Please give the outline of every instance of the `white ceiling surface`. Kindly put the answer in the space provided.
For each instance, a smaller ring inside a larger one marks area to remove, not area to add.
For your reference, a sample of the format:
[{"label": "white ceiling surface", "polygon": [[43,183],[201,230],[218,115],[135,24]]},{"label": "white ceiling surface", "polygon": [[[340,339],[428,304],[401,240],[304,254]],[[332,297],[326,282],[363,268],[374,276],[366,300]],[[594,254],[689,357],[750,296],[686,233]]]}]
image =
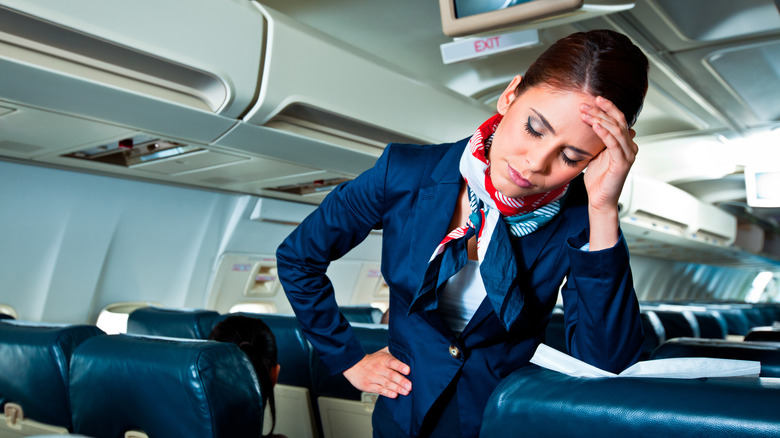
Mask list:
[{"label": "white ceiling surface", "polygon": [[[627,33],[651,59],[651,85],[643,112],[636,127],[640,149],[636,170],[678,185],[711,202],[735,201],[744,202],[744,191],[733,187],[745,184],[739,178],[722,178],[730,174],[739,174],[751,160],[766,158],[766,150],[775,146],[780,139],[777,116],[780,112],[780,16],[773,0],[638,0],[633,10],[609,16],[541,30],[542,45],[446,66],[441,61],[439,46],[452,40],[441,33],[438,1],[396,0],[392,2],[373,0],[264,0],[264,4],[389,62],[425,81],[439,83],[465,95],[490,103],[516,73],[522,73],[547,45],[572,31],[607,27]],[[731,71],[721,68],[725,57],[740,61],[736,68],[730,61]],[[773,216],[778,212],[772,209],[756,209],[755,213]],[[763,133],[761,142],[752,141],[753,133]]]},{"label": "white ceiling surface", "polygon": [[[637,0],[633,10],[540,30],[540,45],[446,66],[441,60],[440,45],[453,40],[442,33],[438,0],[261,0],[262,4],[343,42],[380,66],[388,64],[412,79],[414,84],[431,84],[419,90],[447,87],[469,98],[458,101],[460,110],[472,111],[460,120],[474,119],[473,115],[488,114],[495,98],[516,73],[522,73],[549,44],[574,31],[608,27],[628,34],[646,53],[651,60],[650,88],[642,115],[635,127],[641,151],[634,170],[682,187],[709,203],[745,202],[743,168],[752,162],[780,161],[774,151],[780,137],[780,45],[780,14],[773,0]],[[143,128],[204,145],[196,160],[177,160],[129,169],[108,166],[101,163],[82,163],[73,167],[73,159],[62,156],[63,150],[37,151],[38,144],[53,142],[30,138],[8,139],[3,155],[22,160],[40,157],[51,164],[141,178],[282,198],[263,188],[350,175],[367,166],[382,147],[355,150],[301,139],[287,154],[260,151],[252,140],[256,136],[273,137],[270,146],[281,137],[279,126],[256,126],[246,122],[215,144],[208,143],[229,129],[235,121],[231,114],[208,114],[178,106],[176,114],[187,115],[186,132],[173,124],[170,117]],[[341,70],[345,89],[332,91],[372,99],[370,93],[348,89],[353,72],[335,62],[304,72],[304,76],[328,81]],[[442,108],[405,125],[411,138],[421,125],[430,128],[433,120],[454,119],[448,99],[425,104]],[[111,140],[135,134],[130,130],[73,119],[85,132],[99,130],[94,136]],[[13,117],[0,117],[0,124],[17,123],[27,115],[34,120],[40,106],[32,100],[29,107],[12,104]],[[247,43],[229,50],[256,72],[257,62],[242,54],[261,43],[252,35]],[[315,161],[346,151],[351,166],[329,167]],[[284,59],[307,58],[305,51],[284,50]],[[755,213],[774,220],[779,217],[775,209],[754,209]],[[225,9],[248,8],[248,3],[230,0],[223,2]],[[303,157],[301,152],[318,145],[326,152]],[[373,115],[390,127],[399,121]],[[67,113],[64,101],[49,110]],[[393,108],[392,103],[378,99],[373,105]],[[215,29],[226,25],[223,19],[213,18]],[[300,201],[317,202],[323,197],[319,194]],[[23,126],[18,131],[32,136],[39,135]],[[355,115],[339,114],[348,125]],[[463,126],[462,133],[469,133],[477,126]],[[100,114],[83,114],[89,119],[101,119]],[[143,115],[128,112],[131,121]],[[5,3],[24,5],[29,3],[1,0]],[[419,106],[409,98],[408,109]],[[213,40],[220,41],[218,30],[213,32]]]}]

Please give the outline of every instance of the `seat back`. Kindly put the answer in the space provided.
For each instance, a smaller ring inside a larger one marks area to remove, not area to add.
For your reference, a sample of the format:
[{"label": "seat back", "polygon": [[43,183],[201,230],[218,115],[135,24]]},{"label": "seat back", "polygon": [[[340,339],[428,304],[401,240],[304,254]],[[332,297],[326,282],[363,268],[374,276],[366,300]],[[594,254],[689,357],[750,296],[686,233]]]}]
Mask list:
[{"label": "seat back", "polygon": [[378,308],[371,306],[341,306],[339,309],[343,316],[351,323],[378,324],[381,320],[383,312]]},{"label": "seat back", "polygon": [[0,432],[6,428],[13,429],[17,436],[32,435],[45,432],[66,432],[72,429],[71,410],[68,395],[68,381],[71,355],[76,347],[86,340],[102,333],[97,327],[86,325],[56,325],[3,319],[0,323],[0,406],[7,409],[13,419],[0,416]]},{"label": "seat back", "polygon": [[189,339],[206,339],[219,316],[218,312],[210,310],[198,309],[190,310],[172,309],[153,307],[142,307],[130,313],[127,324],[127,334],[171,337]]},{"label": "seat back", "polygon": [[274,334],[277,346],[278,354],[277,360],[281,368],[275,391],[276,415],[276,424],[274,432],[289,437],[311,438],[319,436],[317,424],[318,412],[312,398],[312,384],[310,366],[311,346],[305,337],[296,317],[292,315],[261,314],[241,313],[242,315],[261,318]]},{"label": "seat back", "polygon": [[[314,388],[314,396],[317,401],[324,438],[360,438],[372,435],[371,416],[378,396],[376,394],[364,393],[353,387],[342,374],[331,375],[325,366],[317,356],[312,354],[312,380]],[[366,353],[372,353],[388,346],[388,330],[386,325],[374,324],[352,324],[352,328]]]},{"label": "seat back", "polygon": [[700,337],[700,331],[698,322],[693,312],[686,310],[681,311],[675,310],[668,310],[652,309],[663,324],[665,335],[667,340],[679,337]]},{"label": "seat back", "polygon": [[640,315],[642,327],[645,338],[641,355],[640,356],[640,360],[645,360],[650,357],[653,351],[666,340],[666,333],[662,322],[655,312],[650,310],[643,310]]},{"label": "seat back", "polygon": [[780,436],[780,417],[777,413],[777,407],[780,403],[780,382],[754,379],[579,378],[573,377],[532,365],[514,372],[502,381],[491,396],[484,412],[480,436],[487,437],[509,436],[516,431],[522,431],[523,436],[536,436],[568,438],[613,437],[654,438],[661,437],[752,438]]},{"label": "seat back", "polygon": [[680,357],[704,357],[728,359],[749,360],[761,362],[761,377],[780,377],[780,344],[709,339],[677,338],[664,343],[653,352],[651,359],[656,359]]},{"label": "seat back", "polygon": [[776,326],[768,326],[766,327],[757,327],[750,330],[745,336],[744,341],[753,342],[780,342],[780,327]]},{"label": "seat back", "polygon": [[237,345],[220,342],[118,335],[104,335],[91,338],[80,345],[74,353],[71,361],[70,398],[73,409],[74,432],[94,437],[121,437],[128,430],[139,430],[151,437],[227,438],[260,437],[263,424],[263,408],[259,385],[250,361]]},{"label": "seat back", "polygon": [[547,345],[560,351],[568,354],[568,350],[566,346],[565,323],[564,313],[563,309],[556,306],[551,314],[550,319],[546,328],[544,342]]}]

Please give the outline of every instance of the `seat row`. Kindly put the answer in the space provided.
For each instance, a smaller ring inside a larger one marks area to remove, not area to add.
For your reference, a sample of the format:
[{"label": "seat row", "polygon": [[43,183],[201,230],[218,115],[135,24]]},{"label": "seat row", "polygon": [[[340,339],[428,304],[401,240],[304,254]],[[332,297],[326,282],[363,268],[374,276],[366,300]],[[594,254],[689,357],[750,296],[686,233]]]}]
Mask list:
[{"label": "seat row", "polygon": [[[522,430],[527,436],[570,437],[624,436],[653,438],[662,436],[711,437],[780,437],[780,420],[776,408],[780,402],[780,338],[778,306],[774,305],[750,306],[742,304],[672,305],[642,305],[641,314],[646,340],[641,360],[689,357],[703,357],[757,361],[761,363],[760,377],[685,379],[639,377],[623,378],[583,378],[573,377],[533,365],[520,369],[503,380],[491,397],[484,414],[481,436],[500,436],[508,430]],[[549,344],[565,352],[563,336],[563,312],[560,308],[553,315],[546,335]]]},{"label": "seat row", "polygon": [[[749,335],[751,331],[758,331],[761,327],[770,326],[776,321],[780,321],[780,305],[717,304],[694,304],[686,305],[674,304],[644,303],[640,309],[641,322],[645,336],[645,342],[640,359],[644,360],[650,358],[654,350],[667,341],[677,338],[723,339],[741,339]],[[563,310],[558,306],[553,313],[546,332],[546,344],[566,353],[565,327]]]},{"label": "seat row", "polygon": [[[345,438],[371,436],[371,415],[376,398],[374,394],[364,394],[357,390],[341,375],[332,376],[304,336],[303,331],[296,318],[291,315],[280,315],[241,313],[241,315],[262,319],[275,335],[278,351],[278,359],[281,369],[275,390],[276,410],[276,421],[275,432],[291,437],[307,438],[320,436]],[[215,325],[230,315],[202,309],[187,310],[147,307],[134,310],[128,317],[127,333],[197,339],[205,339]],[[387,326],[375,323],[381,316],[381,311],[367,306],[341,307],[342,314],[351,322],[352,329],[366,352],[376,351],[388,345]]]},{"label": "seat row", "polygon": [[263,426],[263,408],[259,385],[250,362],[236,345],[216,342],[105,334],[98,327],[87,325],[56,325],[3,320],[0,324],[0,403],[4,410],[4,421],[0,425],[0,436],[28,436],[46,433],[73,433],[91,437],[143,436],[162,437],[259,437]]}]

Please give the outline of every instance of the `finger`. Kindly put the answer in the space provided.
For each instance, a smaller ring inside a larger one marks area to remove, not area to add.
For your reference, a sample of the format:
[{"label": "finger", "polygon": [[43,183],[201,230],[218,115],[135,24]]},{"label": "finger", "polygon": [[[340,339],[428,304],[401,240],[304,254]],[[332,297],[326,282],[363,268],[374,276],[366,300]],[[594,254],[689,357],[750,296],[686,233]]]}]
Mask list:
[{"label": "finger", "polygon": [[624,161],[628,163],[633,163],[637,150],[636,145],[631,141],[620,141],[621,136],[621,132],[618,127],[611,125],[606,125],[606,126],[599,122],[592,124],[593,131],[601,138],[607,149],[612,153],[611,157],[616,158],[620,157],[621,161]]},{"label": "finger", "polygon": [[599,95],[596,99],[596,104],[600,109],[614,120],[618,126],[625,127],[627,128],[627,123],[625,117],[623,113],[614,103],[607,99]]},{"label": "finger", "polygon": [[366,386],[366,392],[371,392],[376,393],[389,398],[395,398],[400,394],[397,392],[380,385],[376,384]]},{"label": "finger", "polygon": [[411,389],[411,382],[405,379],[406,381],[406,385],[398,383],[391,379],[383,379],[381,383],[379,383],[380,386],[389,391],[404,395],[408,395]]},{"label": "finger", "polygon": [[385,363],[385,365],[389,368],[398,372],[404,375],[408,375],[410,372],[410,367],[404,363],[394,357],[391,354]]}]

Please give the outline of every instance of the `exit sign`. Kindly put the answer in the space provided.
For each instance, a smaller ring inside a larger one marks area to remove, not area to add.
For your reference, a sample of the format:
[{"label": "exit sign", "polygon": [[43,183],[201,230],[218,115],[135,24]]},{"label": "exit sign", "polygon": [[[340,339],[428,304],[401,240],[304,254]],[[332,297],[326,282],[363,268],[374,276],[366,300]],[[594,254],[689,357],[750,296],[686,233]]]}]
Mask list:
[{"label": "exit sign", "polygon": [[522,31],[490,36],[458,39],[450,43],[445,43],[440,46],[443,62],[449,64],[482,57],[534,45],[539,44],[539,36],[537,30],[525,30]]}]

